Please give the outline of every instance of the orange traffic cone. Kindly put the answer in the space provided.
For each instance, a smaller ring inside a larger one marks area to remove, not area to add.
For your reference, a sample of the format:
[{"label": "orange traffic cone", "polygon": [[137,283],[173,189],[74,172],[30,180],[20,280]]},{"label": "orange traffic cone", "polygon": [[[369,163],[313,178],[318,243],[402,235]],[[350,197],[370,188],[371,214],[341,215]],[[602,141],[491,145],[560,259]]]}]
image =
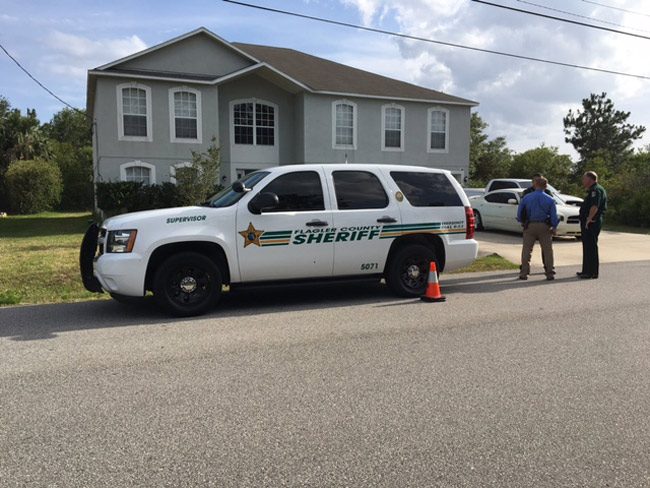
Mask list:
[{"label": "orange traffic cone", "polygon": [[430,264],[430,268],[427,282],[427,286],[425,294],[421,298],[422,301],[429,302],[442,302],[446,301],[446,297],[442,295],[438,279],[436,263],[433,260]]}]

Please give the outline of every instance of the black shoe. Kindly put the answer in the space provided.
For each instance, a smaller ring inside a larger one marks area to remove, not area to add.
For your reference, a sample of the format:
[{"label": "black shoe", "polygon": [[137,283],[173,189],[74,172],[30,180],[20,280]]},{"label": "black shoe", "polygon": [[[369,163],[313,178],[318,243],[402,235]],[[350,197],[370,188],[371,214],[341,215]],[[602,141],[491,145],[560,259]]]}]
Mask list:
[{"label": "black shoe", "polygon": [[598,277],[597,275],[579,274],[578,277],[580,279],[597,279]]},{"label": "black shoe", "polygon": [[524,281],[528,280],[528,276],[519,276],[518,279]]},{"label": "black shoe", "polygon": [[580,277],[585,274],[582,272],[577,272],[576,275],[578,277]]},{"label": "black shoe", "polygon": [[555,280],[555,276],[551,275],[547,276],[546,279],[547,281],[551,281]]}]

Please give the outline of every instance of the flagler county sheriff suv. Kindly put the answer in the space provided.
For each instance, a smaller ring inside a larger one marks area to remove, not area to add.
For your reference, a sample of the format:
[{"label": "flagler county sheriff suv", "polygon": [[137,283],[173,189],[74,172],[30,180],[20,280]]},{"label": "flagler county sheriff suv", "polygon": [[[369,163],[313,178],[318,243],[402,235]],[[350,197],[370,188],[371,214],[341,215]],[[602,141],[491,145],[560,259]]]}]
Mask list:
[{"label": "flagler county sheriff suv", "polygon": [[335,279],[364,277],[383,279],[396,295],[406,297],[421,295],[425,289],[429,264],[435,260],[440,271],[456,269],[472,263],[477,255],[478,245],[474,238],[474,216],[468,200],[459,184],[447,171],[418,167],[387,165],[326,164],[282,166],[251,173],[216,195],[202,206],[174,208],[131,213],[109,218],[99,227],[93,223],[84,237],[80,257],[81,274],[86,288],[94,292],[106,291],[118,301],[127,301],[151,291],[159,305],[173,315],[187,316],[205,313],[218,301],[223,287],[286,281]]}]

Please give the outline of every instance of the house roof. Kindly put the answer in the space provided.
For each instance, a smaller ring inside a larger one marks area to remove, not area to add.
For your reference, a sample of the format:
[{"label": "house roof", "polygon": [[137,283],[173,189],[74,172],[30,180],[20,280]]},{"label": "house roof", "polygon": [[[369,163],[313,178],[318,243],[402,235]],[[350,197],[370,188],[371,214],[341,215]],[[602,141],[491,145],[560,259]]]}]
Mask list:
[{"label": "house roof", "polygon": [[[472,106],[479,105],[473,101],[359,69],[288,48],[228,42],[204,27],[192,31],[134,54],[103,65],[88,71],[87,109],[89,114],[93,113],[96,82],[96,76],[108,76],[185,81],[200,84],[219,84],[231,79],[255,72],[270,76],[294,90],[305,90],[313,93],[410,101],[421,101]],[[181,73],[162,70],[127,69],[123,64],[196,35],[206,35],[214,41],[231,49],[246,59],[251,64],[243,69],[218,77],[207,74]]]},{"label": "house roof", "polygon": [[476,102],[454,96],[441,92],[366,71],[291,49],[285,48],[239,43],[235,42],[231,44],[260,61],[272,66],[283,73],[307,86],[316,92],[408,99],[427,100],[458,104],[476,105]]}]

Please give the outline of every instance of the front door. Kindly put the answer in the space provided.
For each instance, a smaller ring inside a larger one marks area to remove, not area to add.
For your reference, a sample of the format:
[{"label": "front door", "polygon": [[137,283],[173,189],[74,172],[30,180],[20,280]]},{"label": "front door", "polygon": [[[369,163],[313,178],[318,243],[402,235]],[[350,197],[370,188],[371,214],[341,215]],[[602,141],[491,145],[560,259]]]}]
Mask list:
[{"label": "front door", "polygon": [[[310,170],[308,171],[293,171],[279,175],[264,186],[258,184],[250,196],[240,201],[237,213],[237,230],[239,234],[238,254],[241,278],[244,282],[307,278],[320,278],[332,276],[334,248],[333,242],[323,238],[332,223],[332,215],[324,181],[323,170]],[[279,208],[257,214],[252,212],[249,203],[262,193],[272,193],[278,196]]]},{"label": "front door", "polygon": [[384,177],[381,173],[371,169],[337,170],[326,169],[328,183],[332,195],[333,215],[333,222],[336,229],[334,239],[334,275],[338,276],[383,273],[386,260],[393,239],[382,238],[382,229],[386,226],[400,225],[400,213],[395,199],[390,197],[391,192],[382,181]]}]

